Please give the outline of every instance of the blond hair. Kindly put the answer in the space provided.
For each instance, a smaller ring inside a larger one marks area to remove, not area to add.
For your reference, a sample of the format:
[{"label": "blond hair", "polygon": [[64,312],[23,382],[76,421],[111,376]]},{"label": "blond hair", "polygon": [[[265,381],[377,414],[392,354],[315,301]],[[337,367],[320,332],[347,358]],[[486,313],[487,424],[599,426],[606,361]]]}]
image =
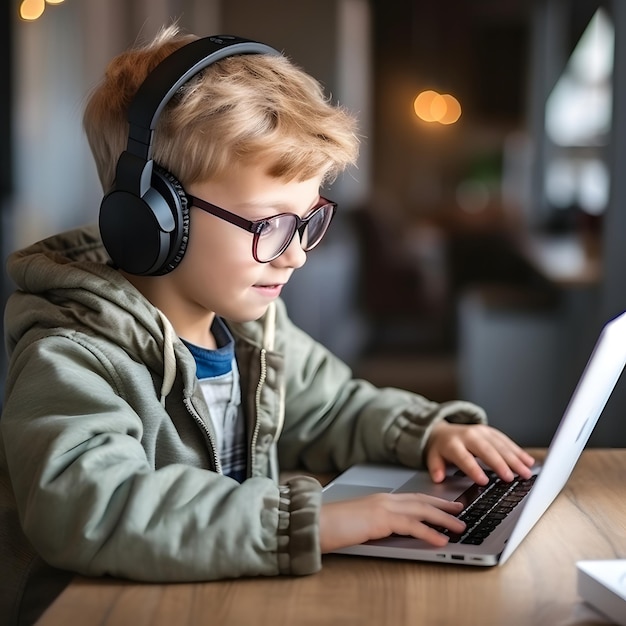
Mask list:
[{"label": "blond hair", "polygon": [[[218,177],[234,162],[267,164],[267,175],[286,180],[305,180],[321,174],[326,182],[331,181],[349,165],[355,163],[359,151],[355,119],[343,108],[330,102],[320,84],[283,55],[252,54],[228,57],[209,66],[180,88],[161,113],[155,129],[153,144],[153,159],[177,177],[183,185]],[[108,66],[103,80],[90,95],[84,114],[83,124],[96,164],[101,184],[106,192],[113,186],[117,159],[126,146],[128,132],[127,109],[142,81],[157,64],[176,49],[196,39],[195,35],[181,34],[175,25],[162,29],[152,42],[132,49],[114,58]]]}]

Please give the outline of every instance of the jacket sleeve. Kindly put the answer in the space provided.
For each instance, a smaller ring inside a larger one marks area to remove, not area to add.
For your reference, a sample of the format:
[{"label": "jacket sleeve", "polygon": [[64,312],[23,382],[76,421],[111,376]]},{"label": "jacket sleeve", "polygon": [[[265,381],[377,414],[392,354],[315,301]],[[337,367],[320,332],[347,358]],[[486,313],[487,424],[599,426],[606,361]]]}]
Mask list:
[{"label": "jacket sleeve", "polygon": [[283,304],[279,303],[277,310],[277,348],[285,352],[285,368],[287,375],[284,428],[279,443],[279,458],[283,469],[304,467],[313,472],[329,472],[341,470],[355,463],[365,461],[398,463],[417,468],[423,467],[423,452],[432,426],[443,419],[456,423],[487,423],[485,411],[473,403],[457,400],[441,403],[433,402],[420,395],[396,388],[377,388],[366,381],[353,378],[350,368],[321,345],[289,321]]},{"label": "jacket sleeve", "polygon": [[[242,484],[210,470],[175,462],[156,469],[142,446],[143,425],[140,416],[118,392],[117,386],[124,384],[120,360],[111,359],[74,338],[56,336],[33,342],[13,360],[7,387],[6,402],[0,424],[0,471],[9,473],[24,533],[45,561],[56,567],[89,575],[105,574],[145,581],[175,582],[263,575],[312,573],[321,567],[317,528],[321,495],[319,482],[307,477],[297,477],[280,487],[268,478],[251,478]],[[152,385],[148,372],[144,384]]]}]

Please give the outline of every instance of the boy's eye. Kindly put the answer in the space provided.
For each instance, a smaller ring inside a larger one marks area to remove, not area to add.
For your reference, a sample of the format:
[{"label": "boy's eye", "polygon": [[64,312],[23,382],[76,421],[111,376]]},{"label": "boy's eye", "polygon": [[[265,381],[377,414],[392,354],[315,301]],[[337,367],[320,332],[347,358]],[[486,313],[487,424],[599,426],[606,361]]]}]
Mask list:
[{"label": "boy's eye", "polygon": [[284,218],[277,217],[270,219],[264,221],[259,230],[260,236],[269,236],[281,230],[283,224]]}]

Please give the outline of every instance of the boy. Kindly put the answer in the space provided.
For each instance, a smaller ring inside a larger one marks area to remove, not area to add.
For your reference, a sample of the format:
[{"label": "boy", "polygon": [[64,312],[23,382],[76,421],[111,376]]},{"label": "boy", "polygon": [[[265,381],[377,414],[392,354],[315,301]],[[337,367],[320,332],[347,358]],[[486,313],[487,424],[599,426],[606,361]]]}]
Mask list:
[{"label": "boy", "polygon": [[[84,125],[104,189],[111,190],[101,206],[100,229],[86,228],[53,237],[12,255],[7,267],[18,288],[6,307],[6,340],[11,359],[0,431],[0,468],[5,526],[12,528],[11,546],[21,545],[19,560],[41,580],[66,582],[61,571],[163,582],[190,581],[245,576],[312,573],[321,568],[321,553],[394,533],[412,535],[442,546],[448,539],[433,527],[462,531],[458,504],[423,495],[380,495],[322,506],[319,482],[304,475],[278,484],[278,468],[332,473],[364,460],[428,467],[434,481],[442,480],[446,463],[456,464],[478,482],[487,482],[477,457],[509,481],[515,472],[527,478],[533,460],[504,434],[487,426],[482,409],[466,402],[433,403],[420,396],[396,389],[379,389],[351,377],[348,368],[291,323],[279,298],[281,288],[326,232],[336,206],[319,191],[357,157],[355,121],[343,110],[330,104],[317,83],[280,54],[231,54],[183,81],[162,111],[147,152],[157,165],[151,180],[169,199],[181,232],[173,247],[159,243],[156,263],[143,252],[152,223],[121,187],[128,175],[120,165],[127,142],[129,107],[141,83],[160,61],[198,40],[170,26],[145,46],[114,58],[86,107]],[[14,621],[33,619],[42,585],[12,583],[15,597],[23,593],[22,609],[12,607]],[[158,199],[159,236],[170,242],[169,215],[163,217]],[[124,153],[132,168],[138,158]]]}]

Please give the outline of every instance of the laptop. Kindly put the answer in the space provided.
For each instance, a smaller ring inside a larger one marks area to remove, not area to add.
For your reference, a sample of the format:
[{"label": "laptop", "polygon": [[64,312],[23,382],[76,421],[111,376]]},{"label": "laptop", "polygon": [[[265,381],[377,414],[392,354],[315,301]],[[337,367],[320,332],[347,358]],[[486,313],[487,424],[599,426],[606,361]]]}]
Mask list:
[{"label": "laptop", "polygon": [[534,468],[532,479],[524,480],[519,477],[511,483],[503,482],[492,474],[488,486],[479,486],[455,468],[450,468],[446,479],[440,484],[433,483],[427,472],[393,465],[361,464],[351,467],[327,485],[323,491],[323,502],[339,501],[379,492],[422,492],[465,503],[464,510],[457,516],[467,522],[463,535],[450,535],[450,541],[444,548],[432,546],[423,540],[397,535],[340,549],[335,552],[346,554],[481,566],[503,565],[552,503],[567,482],[626,364],[626,311],[604,326],[592,353],[549,446],[545,460]]}]

